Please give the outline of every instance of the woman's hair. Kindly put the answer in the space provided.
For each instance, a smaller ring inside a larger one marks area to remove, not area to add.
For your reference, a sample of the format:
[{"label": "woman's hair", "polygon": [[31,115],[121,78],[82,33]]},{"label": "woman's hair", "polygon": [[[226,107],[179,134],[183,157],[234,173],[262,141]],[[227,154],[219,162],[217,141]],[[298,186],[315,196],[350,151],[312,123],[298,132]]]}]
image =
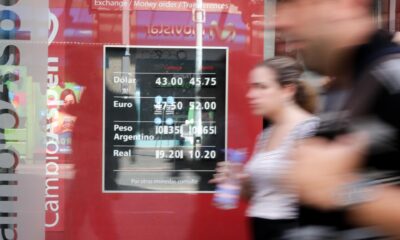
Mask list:
[{"label": "woman's hair", "polygon": [[[60,100],[63,101],[65,101],[65,99],[68,95],[72,95],[74,100],[75,105],[77,102],[77,98],[73,90],[69,89],[64,89],[66,90],[63,90],[60,96]],[[59,108],[59,111],[66,111],[67,106],[63,103]]]},{"label": "woman's hair", "polygon": [[272,70],[276,73],[276,80],[282,88],[292,84],[296,86],[296,92],[294,98],[295,102],[302,108],[310,113],[314,113],[316,109],[316,105],[317,95],[313,88],[303,81],[300,80],[301,74],[303,73],[303,69],[301,65],[294,59],[290,57],[282,56],[278,56],[266,60],[258,64],[256,67],[265,67]]},{"label": "woman's hair", "polygon": [[60,96],[60,100],[64,101],[65,99],[68,95],[72,95],[74,99],[75,104],[77,101],[76,95],[75,94],[73,90],[69,89],[64,89],[66,90],[63,90]]}]

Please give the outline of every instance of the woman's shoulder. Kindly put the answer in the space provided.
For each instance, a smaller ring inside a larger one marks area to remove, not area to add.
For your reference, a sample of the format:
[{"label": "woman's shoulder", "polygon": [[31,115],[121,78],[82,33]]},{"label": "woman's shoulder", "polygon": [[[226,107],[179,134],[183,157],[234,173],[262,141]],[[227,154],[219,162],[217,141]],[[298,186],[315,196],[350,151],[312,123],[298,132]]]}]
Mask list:
[{"label": "woman's shoulder", "polygon": [[320,119],[316,116],[315,115],[311,115],[304,119],[303,119],[298,123],[294,132],[295,133],[295,137],[296,139],[300,139],[309,137],[314,136],[318,128],[320,123]]}]

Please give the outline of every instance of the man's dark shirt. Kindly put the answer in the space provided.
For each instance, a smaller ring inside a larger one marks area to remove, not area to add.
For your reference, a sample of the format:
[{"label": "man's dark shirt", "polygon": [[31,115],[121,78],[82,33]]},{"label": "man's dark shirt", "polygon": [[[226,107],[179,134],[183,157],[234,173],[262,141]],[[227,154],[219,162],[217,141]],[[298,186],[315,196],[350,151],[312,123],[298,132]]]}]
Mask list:
[{"label": "man's dark shirt", "polygon": [[[352,71],[353,81],[350,97],[342,110],[335,113],[321,115],[321,126],[316,135],[332,139],[336,136],[354,131],[363,130],[368,132],[372,137],[373,142],[369,149],[369,152],[363,164],[363,170],[366,172],[374,173],[377,178],[386,178],[400,176],[400,64],[400,47],[396,44],[392,42],[392,36],[384,31],[377,31],[367,44],[358,47],[355,52]],[[324,212],[305,206],[301,206],[300,211],[300,222],[302,226],[317,225],[324,225],[337,228],[341,230],[352,228],[346,221],[345,211]]]}]

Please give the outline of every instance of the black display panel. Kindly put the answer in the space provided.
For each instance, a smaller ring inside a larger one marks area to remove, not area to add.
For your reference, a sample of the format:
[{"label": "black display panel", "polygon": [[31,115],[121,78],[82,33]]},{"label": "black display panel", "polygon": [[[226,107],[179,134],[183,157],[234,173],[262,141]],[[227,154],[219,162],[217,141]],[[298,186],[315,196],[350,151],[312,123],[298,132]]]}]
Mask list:
[{"label": "black display panel", "polygon": [[215,187],[207,182],[212,178],[217,162],[225,160],[227,107],[227,70],[228,52],[227,48],[153,47],[125,46],[105,46],[104,51],[104,82],[103,157],[103,191],[108,192],[204,192],[213,191]]}]

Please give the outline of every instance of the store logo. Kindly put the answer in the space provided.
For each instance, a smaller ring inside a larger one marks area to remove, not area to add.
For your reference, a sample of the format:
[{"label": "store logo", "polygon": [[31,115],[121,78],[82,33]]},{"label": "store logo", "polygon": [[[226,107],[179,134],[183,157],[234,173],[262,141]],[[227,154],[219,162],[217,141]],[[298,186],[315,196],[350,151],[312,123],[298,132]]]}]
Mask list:
[{"label": "store logo", "polygon": [[[1,10],[0,13],[0,39],[7,40],[31,40],[30,31],[24,31],[20,30],[21,24],[21,20],[18,14],[11,10]],[[9,4],[3,3],[5,1],[0,1],[0,2],[3,6],[7,6]],[[12,27],[6,26],[10,24],[5,24],[6,22],[10,22],[12,23]]]},{"label": "store logo", "polygon": [[[58,110],[60,103],[58,93],[53,89],[59,85],[59,57],[49,56],[48,59],[47,96],[47,104],[48,110],[47,115],[46,140],[46,173],[45,196],[45,207],[46,211],[45,224],[46,230],[54,230],[60,223],[60,197],[59,168],[60,170],[58,153],[60,149],[58,136],[54,131],[54,126],[51,120],[58,117]],[[48,45],[51,47],[59,31],[59,21],[56,15],[50,12],[49,17],[49,29]]]},{"label": "store logo", "polygon": [[[196,27],[188,25],[171,25],[162,24],[158,25],[149,25],[147,29],[147,35],[153,36],[157,36],[186,37],[194,37],[196,34]],[[227,42],[232,41],[236,38],[236,29],[233,23],[229,23],[222,27],[218,23],[217,21],[212,21],[209,27],[203,30],[203,35],[204,37],[207,33],[212,39],[216,40],[223,41]]]},{"label": "store logo", "polygon": [[229,23],[227,24],[222,28],[219,26],[217,21],[212,21],[210,25],[210,35],[215,39],[223,41],[232,41],[235,39],[236,35],[236,30],[234,25],[232,24],[234,23]]},{"label": "store logo", "polygon": [[51,45],[55,39],[57,35],[59,28],[59,21],[56,15],[55,14],[50,12],[49,15],[49,34],[48,45]]},{"label": "store logo", "polygon": [[[174,36],[178,37],[183,36],[187,37],[190,36],[195,36],[196,34],[196,30],[194,26],[185,25],[166,25],[163,24],[159,25],[151,25],[148,27],[147,34],[153,36]],[[203,31],[203,36],[205,33],[205,31]]]},{"label": "store logo", "polygon": [[[8,44],[7,41],[0,41],[0,48],[2,52],[0,59],[0,173],[1,177],[0,186],[2,190],[0,205],[0,214],[3,219],[0,228],[0,239],[10,239],[14,240],[18,239],[18,235],[17,224],[18,220],[17,205],[18,198],[16,194],[18,187],[18,181],[15,175],[19,163],[20,155],[18,151],[6,145],[5,132],[6,129],[15,129],[19,127],[19,117],[10,101],[8,89],[6,83],[12,81],[21,81],[19,71],[9,67],[7,71],[2,67],[15,66],[19,66],[22,54],[19,47],[13,44]],[[19,15],[12,8],[19,0],[13,0],[9,1],[0,1],[0,5],[8,7],[8,10],[0,10],[0,40],[31,40],[31,32],[21,30],[21,20]]]}]

